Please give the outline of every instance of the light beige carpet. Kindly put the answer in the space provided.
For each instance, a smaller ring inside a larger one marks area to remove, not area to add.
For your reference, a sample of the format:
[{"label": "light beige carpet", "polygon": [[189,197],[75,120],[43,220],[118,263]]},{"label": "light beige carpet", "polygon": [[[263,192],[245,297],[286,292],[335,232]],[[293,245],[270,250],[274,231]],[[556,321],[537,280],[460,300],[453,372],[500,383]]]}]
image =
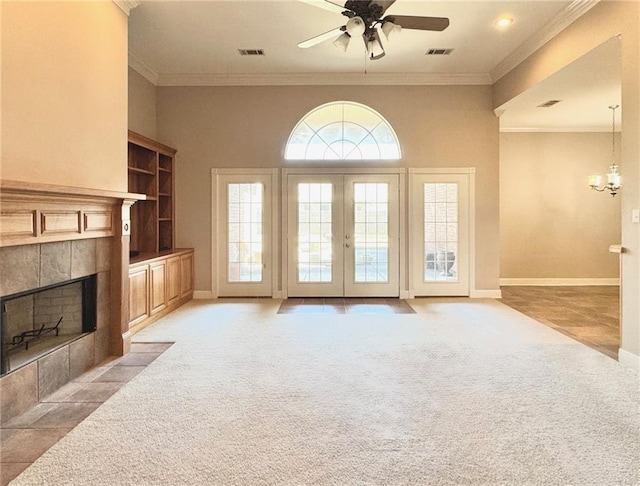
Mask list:
[{"label": "light beige carpet", "polygon": [[139,341],[176,341],[166,352],[13,481],[13,485],[467,485],[640,485],[640,431],[638,375],[603,355],[573,341],[495,301],[459,299],[423,300],[413,301],[417,315],[277,315],[279,301],[192,302],[136,336]]}]

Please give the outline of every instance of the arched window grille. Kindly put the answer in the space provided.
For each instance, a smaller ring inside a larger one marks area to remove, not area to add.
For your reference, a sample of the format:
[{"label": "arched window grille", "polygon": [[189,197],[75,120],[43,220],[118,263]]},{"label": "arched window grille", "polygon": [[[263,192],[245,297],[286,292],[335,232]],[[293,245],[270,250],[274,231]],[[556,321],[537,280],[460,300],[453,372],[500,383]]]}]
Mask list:
[{"label": "arched window grille", "polygon": [[401,156],[400,146],[396,135],[390,124],[376,111],[360,103],[340,101],[324,104],[314,109],[301,119],[290,134],[285,151],[285,160],[399,160]]}]

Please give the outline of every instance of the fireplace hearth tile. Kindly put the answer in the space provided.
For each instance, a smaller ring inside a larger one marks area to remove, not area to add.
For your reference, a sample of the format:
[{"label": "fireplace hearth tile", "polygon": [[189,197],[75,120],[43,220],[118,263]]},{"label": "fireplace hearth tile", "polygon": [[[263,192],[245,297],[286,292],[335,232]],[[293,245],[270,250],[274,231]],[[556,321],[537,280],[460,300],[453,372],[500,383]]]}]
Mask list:
[{"label": "fireplace hearth tile", "polygon": [[23,429],[6,441],[2,442],[2,453],[1,455],[3,463],[16,463],[33,462],[69,432],[70,428],[62,429]]},{"label": "fireplace hearth tile", "polygon": [[0,280],[0,295],[5,296],[39,287],[39,272],[40,252],[39,245],[22,245],[24,246],[4,247],[0,248],[0,268],[2,268],[2,274]]},{"label": "fireplace hearth tile", "polygon": [[34,362],[5,376],[0,379],[0,423],[4,424],[11,419],[16,416],[23,413],[38,402],[38,370],[37,363]]},{"label": "fireplace hearth tile", "polygon": [[71,381],[63,386],[58,390],[50,395],[42,399],[40,403],[54,403],[67,401],[67,398],[75,393],[82,388],[86,384],[81,382]]},{"label": "fireplace hearth tile", "polygon": [[126,383],[132,379],[146,368],[146,366],[125,366],[115,365],[107,371],[94,380],[94,382],[117,382]]},{"label": "fireplace hearth tile", "polygon": [[32,464],[27,462],[28,463],[3,463],[0,469],[0,484],[5,485],[14,479],[26,469],[26,468]]},{"label": "fireplace hearth tile", "polygon": [[119,382],[95,382],[86,384],[84,387],[64,401],[80,403],[86,402],[93,403],[104,402],[108,399],[125,385],[125,383]]},{"label": "fireplace hearth tile", "polygon": [[41,402],[30,408],[27,412],[26,412],[16,417],[1,426],[4,428],[1,430],[12,430],[32,428],[33,424],[58,405],[55,403],[49,403]]},{"label": "fireplace hearth tile", "polygon": [[134,353],[162,353],[170,348],[174,343],[172,342],[132,342],[130,352]]},{"label": "fireplace hearth tile", "polygon": [[71,343],[70,344],[70,360],[69,373],[70,379],[74,379],[80,376],[87,371],[94,367],[95,363],[95,334],[92,333]]},{"label": "fireplace hearth tile", "polygon": [[68,403],[63,402],[55,404],[57,405],[33,424],[33,428],[38,429],[72,429],[86,418],[102,404],[100,403]]},{"label": "fireplace hearth tile", "polygon": [[71,278],[71,244],[68,240],[63,242],[59,242],[42,244],[40,250],[40,287],[63,282]]},{"label": "fireplace hearth tile", "polygon": [[96,273],[96,239],[88,239],[86,240],[76,240],[71,242],[71,278],[78,278],[90,275]]},{"label": "fireplace hearth tile", "polygon": [[38,372],[39,394],[40,400],[48,396],[70,381],[69,370],[69,346],[66,346],[38,360]]},{"label": "fireplace hearth tile", "polygon": [[164,352],[154,352],[156,353],[148,352],[141,353],[135,352],[130,352],[119,359],[117,364],[120,366],[147,366]]}]

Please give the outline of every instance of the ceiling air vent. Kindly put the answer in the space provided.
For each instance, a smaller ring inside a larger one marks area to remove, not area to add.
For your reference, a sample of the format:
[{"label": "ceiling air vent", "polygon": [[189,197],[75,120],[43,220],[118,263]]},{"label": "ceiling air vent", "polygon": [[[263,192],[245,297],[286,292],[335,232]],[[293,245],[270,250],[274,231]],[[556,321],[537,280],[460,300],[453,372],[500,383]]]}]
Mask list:
[{"label": "ceiling air vent", "polygon": [[452,48],[430,48],[426,53],[426,55],[448,55],[452,53],[454,49]]},{"label": "ceiling air vent", "polygon": [[562,100],[549,100],[545,102],[537,106],[537,107],[542,108],[547,108],[552,106],[560,102]]},{"label": "ceiling air vent", "polygon": [[262,49],[238,49],[239,53],[243,56],[264,56],[265,54],[264,50]]}]

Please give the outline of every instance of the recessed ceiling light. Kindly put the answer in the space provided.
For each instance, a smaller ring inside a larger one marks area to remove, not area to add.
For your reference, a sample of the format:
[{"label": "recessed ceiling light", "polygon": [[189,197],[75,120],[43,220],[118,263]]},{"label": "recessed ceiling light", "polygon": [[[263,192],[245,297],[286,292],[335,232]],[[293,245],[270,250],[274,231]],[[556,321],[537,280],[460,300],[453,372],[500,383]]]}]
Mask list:
[{"label": "recessed ceiling light", "polygon": [[508,17],[504,16],[506,17],[501,17],[497,20],[495,22],[495,26],[499,28],[505,28],[513,24],[513,18]]}]

